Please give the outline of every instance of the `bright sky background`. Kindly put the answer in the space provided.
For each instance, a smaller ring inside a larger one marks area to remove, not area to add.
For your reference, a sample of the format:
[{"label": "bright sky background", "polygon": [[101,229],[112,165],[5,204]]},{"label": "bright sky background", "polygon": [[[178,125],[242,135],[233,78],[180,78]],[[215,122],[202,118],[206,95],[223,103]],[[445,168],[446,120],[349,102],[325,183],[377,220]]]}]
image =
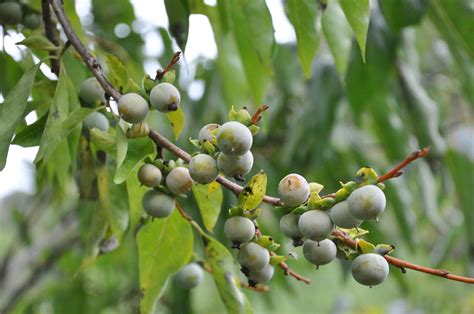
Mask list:
[{"label": "bright sky background", "polygon": [[[158,33],[153,29],[157,26],[168,27],[168,21],[163,0],[131,0],[138,20],[132,27],[133,30],[138,30],[145,40],[144,54],[149,57],[144,66],[147,73],[154,73],[159,64],[156,60],[156,56],[160,55],[164,49],[162,41]],[[214,59],[218,54],[209,20],[204,15],[191,15],[190,20],[190,30],[185,53],[186,70],[181,72],[180,78],[188,83],[188,93],[197,97],[202,93],[204,87],[197,82],[192,81],[195,62],[198,58],[207,58]],[[34,192],[34,167],[32,163],[35,157],[38,147],[24,148],[13,144],[9,150],[6,167],[0,173],[0,200],[7,195],[14,191]],[[296,38],[294,30],[285,14],[281,0],[266,0],[272,17],[276,41],[280,43],[295,42]],[[21,49],[14,44],[23,39],[22,35],[12,32],[10,36],[5,37],[5,48],[0,40],[0,49],[4,49],[17,60],[21,57]],[[78,0],[75,5],[82,22],[86,25],[91,22],[92,17],[90,13],[91,5],[91,0]],[[130,32],[130,28],[124,24],[118,24],[115,29],[116,35],[123,36]],[[36,114],[27,115],[27,123],[31,125],[36,119]],[[48,77],[54,77],[45,64],[41,69]],[[216,0],[205,0],[206,5],[216,5]],[[4,101],[1,94],[0,101]]]}]

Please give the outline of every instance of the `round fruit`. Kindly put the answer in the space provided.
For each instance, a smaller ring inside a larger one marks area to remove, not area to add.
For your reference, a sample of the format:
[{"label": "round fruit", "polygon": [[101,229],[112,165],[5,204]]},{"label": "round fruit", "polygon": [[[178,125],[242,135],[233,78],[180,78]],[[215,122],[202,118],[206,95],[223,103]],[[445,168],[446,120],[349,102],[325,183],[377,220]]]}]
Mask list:
[{"label": "round fruit", "polygon": [[244,267],[250,271],[259,271],[263,269],[269,263],[270,259],[270,255],[268,250],[257,244],[252,242],[249,242],[240,248],[239,253],[238,251],[237,259],[240,265]]},{"label": "round fruit", "polygon": [[22,20],[22,24],[26,27],[30,29],[34,29],[38,28],[41,24],[41,16],[37,13],[31,12],[24,15]]},{"label": "round fruit", "polygon": [[250,271],[248,276],[248,280],[253,283],[263,283],[267,282],[273,277],[274,273],[274,268],[272,265],[268,264],[261,270],[259,271]]},{"label": "round fruit", "polygon": [[214,181],[217,177],[219,172],[216,161],[210,156],[205,154],[199,154],[192,157],[189,164],[189,171],[192,179],[198,183],[203,184],[207,184]]},{"label": "round fruit", "polygon": [[79,91],[79,96],[82,101],[87,105],[91,107],[95,106],[99,102],[105,102],[105,93],[103,89],[95,77],[91,77],[83,81],[81,87]]},{"label": "round fruit", "polygon": [[129,93],[124,95],[119,99],[118,104],[118,109],[121,117],[126,121],[130,123],[140,123],[144,121],[148,114],[149,110],[148,104],[145,99],[141,96],[135,93]]},{"label": "round fruit", "polygon": [[166,177],[166,185],[171,192],[176,195],[183,194],[187,192],[191,189],[193,183],[193,179],[191,177],[187,168],[183,167],[174,167],[171,171]]},{"label": "round fruit", "polygon": [[200,142],[202,143],[205,141],[207,141],[214,144],[215,138],[216,137],[213,132],[215,130],[219,128],[220,126],[221,125],[214,123],[210,123],[212,124],[208,124],[201,128],[200,132],[198,137]]},{"label": "round fruit", "polygon": [[312,210],[308,211],[301,215],[298,221],[298,226],[300,231],[303,235],[305,237],[315,241],[320,241],[328,237],[334,229],[334,225],[330,218],[329,213],[319,210]]},{"label": "round fruit", "polygon": [[84,120],[83,122],[84,126],[90,129],[95,128],[96,128],[102,131],[107,132],[109,128],[109,122],[105,115],[101,113],[97,112],[93,112],[87,116]]},{"label": "round fruit", "polygon": [[221,152],[218,156],[217,160],[217,164],[220,171],[225,175],[229,177],[243,176],[249,173],[252,168],[254,161],[253,154],[249,151],[241,156],[237,156],[227,155]]},{"label": "round fruit", "polygon": [[195,263],[190,263],[182,268],[178,271],[175,277],[176,284],[181,288],[186,289],[190,289],[195,287],[199,285],[202,281],[204,276],[202,267]]},{"label": "round fruit", "polygon": [[309,195],[310,191],[309,184],[303,176],[296,174],[289,174],[282,179],[279,183],[278,188],[278,193],[280,198],[284,205],[288,206],[295,207],[300,205],[306,201]]},{"label": "round fruit", "polygon": [[240,156],[244,154],[249,151],[251,147],[253,142],[253,138],[251,132],[246,126],[241,123],[234,121],[224,123],[218,130],[216,139],[217,141],[217,145],[221,152],[228,155],[236,156]]},{"label": "round fruit", "polygon": [[12,25],[20,23],[22,15],[22,9],[20,4],[15,2],[7,2],[3,3],[0,3],[0,24],[5,25]]},{"label": "round fruit", "polygon": [[386,202],[385,194],[383,192],[380,188],[374,185],[367,185],[357,189],[351,193],[347,200],[350,212],[355,218],[362,220],[376,219],[380,213],[381,213],[385,210]]},{"label": "round fruit", "polygon": [[153,164],[145,163],[145,164],[141,166],[138,172],[137,176],[140,183],[148,187],[156,187],[160,185],[162,178],[162,173],[160,169],[154,165]]},{"label": "round fruit", "polygon": [[299,239],[303,237],[303,236],[299,229],[298,224],[299,216],[294,214],[289,214],[285,215],[281,218],[280,223],[280,229],[284,235],[292,239]]},{"label": "round fruit", "polygon": [[330,239],[326,239],[318,242],[310,240],[306,240],[303,245],[303,252],[305,259],[314,264],[318,266],[327,264],[334,260],[336,256],[337,252],[337,248],[333,241],[329,240]]},{"label": "round fruit", "polygon": [[144,209],[150,216],[154,217],[163,218],[169,216],[173,210],[175,206],[175,199],[168,195],[162,193],[156,190],[150,190],[145,193],[142,200],[142,205]]},{"label": "round fruit", "polygon": [[244,243],[250,241],[253,237],[255,233],[255,226],[253,222],[249,219],[245,217],[235,216],[228,219],[225,223],[224,228],[224,232],[227,238],[235,244],[239,244]]},{"label": "round fruit", "polygon": [[362,220],[357,219],[353,217],[349,209],[348,203],[347,199],[343,201],[338,203],[333,206],[330,211],[330,215],[331,219],[336,225],[340,227],[349,229],[357,227],[362,223]]},{"label": "round fruit", "polygon": [[165,82],[166,83],[161,83],[157,85],[151,90],[150,95],[150,101],[153,107],[157,110],[161,112],[167,112],[176,111],[180,105],[181,97],[179,92],[177,88],[173,85]]},{"label": "round fruit", "polygon": [[383,282],[387,277],[389,273],[389,267],[388,263],[384,257],[378,254],[373,253],[369,253],[360,255],[353,260],[352,265],[351,271],[353,276],[356,281],[363,285],[370,286],[374,286],[379,284]]}]

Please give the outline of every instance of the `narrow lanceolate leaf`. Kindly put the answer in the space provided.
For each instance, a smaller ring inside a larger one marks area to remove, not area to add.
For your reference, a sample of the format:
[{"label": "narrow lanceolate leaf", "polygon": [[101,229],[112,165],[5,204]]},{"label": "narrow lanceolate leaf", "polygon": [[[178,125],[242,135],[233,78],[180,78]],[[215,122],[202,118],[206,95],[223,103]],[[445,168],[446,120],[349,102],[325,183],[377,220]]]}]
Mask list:
[{"label": "narrow lanceolate leaf", "polygon": [[122,164],[118,167],[113,181],[117,184],[123,183],[129,176],[133,172],[138,168],[143,160],[150,155],[154,155],[156,150],[155,146],[152,141],[147,138],[128,139],[128,147],[125,158]]},{"label": "narrow lanceolate leaf", "polygon": [[207,230],[212,231],[215,225],[217,220],[220,213],[223,197],[222,189],[220,184],[215,181],[209,184],[205,185],[195,184],[192,188],[193,194],[195,198],[198,205],[203,222]]},{"label": "narrow lanceolate leaf", "polygon": [[253,313],[248,303],[245,296],[240,290],[240,285],[237,277],[235,274],[234,258],[233,257],[226,247],[216,240],[210,237],[204,238],[205,244],[205,251],[207,260],[212,270],[212,274],[220,296],[229,314],[230,313]]},{"label": "narrow lanceolate leaf", "polygon": [[108,74],[108,78],[112,85],[122,93],[126,92],[129,80],[129,76],[127,68],[125,66],[118,57],[112,54],[106,54],[106,62],[109,70]]},{"label": "narrow lanceolate leaf", "polygon": [[60,49],[62,48],[57,47],[50,41],[45,37],[43,36],[37,35],[33,35],[26,38],[20,42],[16,43],[18,45],[23,45],[31,49],[40,50],[51,51]]},{"label": "narrow lanceolate leaf", "polygon": [[238,206],[244,210],[250,210],[256,208],[262,201],[264,197],[266,192],[267,180],[267,175],[262,171],[257,174],[247,183],[238,197]]},{"label": "narrow lanceolate leaf", "polygon": [[174,111],[167,113],[167,117],[172,127],[175,137],[175,139],[178,139],[183,129],[185,120],[184,112],[183,112],[181,107],[177,107],[179,108],[175,111]]},{"label": "narrow lanceolate leaf", "polygon": [[54,152],[57,147],[85,118],[91,113],[98,109],[86,108],[80,108],[72,112],[71,112],[67,119],[62,122],[54,137],[48,138],[47,144],[43,143],[41,144],[48,149],[46,149],[37,155],[38,160],[44,159],[45,161],[49,159],[50,155]]},{"label": "narrow lanceolate leaf", "polygon": [[128,148],[128,140],[126,136],[126,134],[122,127],[120,123],[118,123],[116,127],[116,162],[117,170],[121,167],[126,157],[127,152]]},{"label": "narrow lanceolate leaf", "polygon": [[271,72],[271,54],[273,46],[274,34],[270,13],[264,1],[244,0],[242,1],[229,1],[224,4],[230,17],[233,33],[251,92],[252,92],[255,103],[260,103]]},{"label": "narrow lanceolate leaf", "polygon": [[307,78],[311,78],[311,65],[319,46],[321,32],[320,29],[321,22],[318,16],[318,2],[310,0],[288,0],[287,5],[289,18],[295,29],[297,40],[297,46],[298,54],[302,68]]},{"label": "narrow lanceolate leaf", "polygon": [[14,139],[11,143],[25,147],[29,147],[38,146],[40,143],[41,138],[47,119],[47,115],[43,115],[40,119],[29,125],[16,134]]},{"label": "narrow lanceolate leaf", "polygon": [[193,236],[190,224],[180,216],[178,212],[175,210],[170,216],[164,219],[156,219],[145,224],[139,231],[136,238],[138,249],[139,267],[140,289],[142,296],[140,303],[140,313],[144,314],[149,313],[154,313],[155,304],[162,293],[169,276],[175,273],[182,267],[188,263],[193,253]]},{"label": "narrow lanceolate leaf", "polygon": [[180,0],[164,0],[167,13],[169,20],[169,31],[175,39],[178,45],[183,52],[186,46],[188,36],[189,28],[189,20],[190,10],[188,6],[188,2]]},{"label": "narrow lanceolate leaf", "polygon": [[354,33],[360,49],[363,61],[365,62],[365,49],[369,24],[370,14],[370,5],[369,0],[340,0],[340,4],[349,23]]},{"label": "narrow lanceolate leaf", "polygon": [[324,35],[335,61],[338,74],[342,76],[345,74],[349,60],[350,53],[352,42],[352,32],[350,27],[338,2],[330,1],[323,13],[322,20],[322,27]]},{"label": "narrow lanceolate leaf", "polygon": [[26,107],[28,98],[30,94],[36,73],[39,67],[39,63],[25,73],[17,84],[8,94],[4,102],[0,106],[0,171],[5,167],[10,142],[14,134],[16,128],[22,117],[24,111]]}]

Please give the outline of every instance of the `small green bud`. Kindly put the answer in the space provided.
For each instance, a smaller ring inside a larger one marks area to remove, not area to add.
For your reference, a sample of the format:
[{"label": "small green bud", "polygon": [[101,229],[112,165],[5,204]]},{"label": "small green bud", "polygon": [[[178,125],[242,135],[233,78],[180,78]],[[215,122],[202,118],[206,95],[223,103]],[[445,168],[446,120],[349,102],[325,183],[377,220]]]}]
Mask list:
[{"label": "small green bud", "polygon": [[176,72],[175,70],[171,70],[166,72],[160,81],[160,82],[164,82],[172,84],[175,82],[176,76]]},{"label": "small green bud", "polygon": [[146,74],[143,79],[142,83],[143,87],[147,93],[151,93],[150,92],[153,88],[153,87],[157,85],[157,82],[153,79],[147,74]]},{"label": "small green bud", "polygon": [[312,182],[310,183],[309,184],[310,192],[312,193],[316,193],[318,194],[323,190],[324,186],[316,182]]},{"label": "small green bud", "polygon": [[377,182],[378,176],[374,169],[370,167],[366,166],[367,167],[363,167],[356,172],[356,182],[360,184],[361,185],[376,184]]},{"label": "small green bud", "polygon": [[213,156],[216,152],[216,150],[213,144],[212,144],[208,141],[204,141],[201,146],[201,152],[205,154]]}]

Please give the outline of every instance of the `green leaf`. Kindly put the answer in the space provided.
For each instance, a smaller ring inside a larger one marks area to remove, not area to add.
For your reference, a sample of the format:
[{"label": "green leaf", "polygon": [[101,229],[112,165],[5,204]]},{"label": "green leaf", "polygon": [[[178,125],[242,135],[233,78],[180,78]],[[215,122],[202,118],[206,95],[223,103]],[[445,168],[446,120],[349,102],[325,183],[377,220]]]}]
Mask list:
[{"label": "green leaf", "polygon": [[[71,113],[60,125],[57,130],[54,136],[48,137],[43,140],[44,136],[43,136],[41,144],[40,149],[36,158],[38,163],[41,161],[46,162],[49,158],[55,151],[58,146],[74,129],[77,126],[91,113],[101,108],[91,109],[93,108],[79,108]],[[48,120],[50,119],[51,115],[49,115]],[[42,151],[41,147],[45,147]]]},{"label": "green leaf", "polygon": [[169,276],[176,272],[182,267],[188,263],[193,253],[193,235],[190,224],[180,216],[176,209],[174,210],[169,217],[162,219],[156,219],[145,224],[139,231],[136,238],[138,249],[139,267],[140,289],[142,296],[140,303],[140,313],[154,313],[155,304],[162,293]]},{"label": "green leaf", "polygon": [[32,35],[17,43],[15,44],[19,45],[23,45],[31,49],[39,50],[52,51],[57,50],[62,48],[58,47],[57,47],[50,41],[45,37],[40,35]]},{"label": "green leaf", "polygon": [[252,92],[255,103],[259,104],[261,102],[265,88],[268,82],[268,78],[271,73],[271,55],[274,38],[273,34],[274,32],[270,14],[264,1],[243,0],[239,1],[229,1],[218,5],[225,5],[230,18],[233,33],[251,92]]},{"label": "green leaf", "polygon": [[106,55],[106,61],[108,68],[108,78],[112,85],[122,93],[126,93],[129,80],[129,76],[127,68],[125,66],[118,57],[112,54],[108,53]]},{"label": "green leaf", "polygon": [[253,176],[249,182],[245,186],[238,196],[238,206],[244,210],[244,211],[253,209],[257,207],[262,201],[264,197],[266,192],[267,180],[267,175],[262,171]]},{"label": "green leaf", "polygon": [[21,120],[26,107],[28,98],[31,92],[35,76],[40,64],[37,64],[27,71],[21,78],[13,89],[9,92],[0,108],[0,171],[5,167],[9,146],[17,126]]},{"label": "green leaf", "polygon": [[117,184],[123,183],[129,176],[131,174],[137,170],[143,160],[147,157],[156,154],[156,148],[152,141],[148,138],[137,138],[128,140],[128,148],[124,162],[118,167],[113,181]]},{"label": "green leaf", "polygon": [[340,4],[343,11],[354,33],[360,49],[363,62],[365,63],[365,48],[367,39],[367,35],[369,26],[370,12],[370,5],[369,0],[340,0]]},{"label": "green leaf", "polygon": [[192,187],[193,194],[196,200],[204,225],[208,231],[212,231],[216,223],[220,213],[223,199],[223,194],[222,189],[220,184],[215,181],[207,185],[195,184]]},{"label": "green leaf", "polygon": [[374,11],[369,30],[368,37],[366,55],[368,62],[366,63],[362,62],[360,50],[353,46],[349,65],[346,76],[346,84],[347,96],[356,117],[360,116],[368,106],[374,107],[382,104],[386,100],[390,87],[391,80],[394,73],[398,39],[390,30],[384,21],[379,12]]},{"label": "green leaf", "polygon": [[96,259],[100,252],[99,246],[102,240],[105,238],[108,226],[109,226],[107,212],[100,202],[96,202],[92,212],[92,216],[90,225],[88,229],[88,238],[85,250],[84,256],[81,262],[80,269],[81,271],[95,263]]},{"label": "green leaf", "polygon": [[270,257],[270,264],[274,266],[275,266],[283,262],[287,259],[287,256],[274,255]]},{"label": "green leaf", "polygon": [[324,11],[322,18],[322,28],[324,35],[335,61],[337,71],[341,76],[345,74],[349,60],[352,43],[352,32],[350,27],[338,2],[334,1],[330,1]]},{"label": "green leaf", "polygon": [[321,24],[320,15],[318,11],[318,2],[310,0],[288,0],[287,4],[288,14],[289,18],[293,25],[296,33],[298,54],[302,68],[307,78],[311,78],[311,66],[319,46],[321,35]]},{"label": "green leaf", "polygon": [[426,12],[430,4],[430,0],[400,0],[396,1],[379,1],[379,5],[387,23],[393,31],[398,31],[405,27],[412,25],[418,24]]},{"label": "green leaf", "polygon": [[230,313],[248,313],[252,311],[248,306],[245,295],[240,290],[240,286],[238,278],[235,274],[235,266],[233,257],[226,247],[216,240],[207,236],[203,239],[205,242],[205,251],[207,260],[212,270],[212,274],[220,296],[229,314]]},{"label": "green leaf", "polygon": [[106,132],[99,130],[101,129],[94,128],[90,130],[90,138],[92,143],[97,149],[105,151],[105,152],[111,156],[115,156],[116,154],[116,138],[113,134]]},{"label": "green leaf", "polygon": [[175,139],[178,139],[183,129],[184,125],[185,118],[184,113],[181,107],[177,107],[179,108],[175,111],[169,112],[167,113],[167,117],[172,127],[175,137]]},{"label": "green leaf", "polygon": [[29,125],[16,134],[14,139],[11,144],[19,145],[25,147],[31,147],[40,145],[41,138],[47,119],[47,115],[43,115],[40,119]]},{"label": "green leaf", "polygon": [[184,0],[164,0],[169,21],[169,31],[173,36],[181,50],[184,51],[186,46],[188,36],[189,28],[189,20],[190,10],[188,6],[188,2]]},{"label": "green leaf", "polygon": [[117,172],[122,165],[125,160],[128,148],[128,139],[120,123],[116,126],[116,161]]},{"label": "green leaf", "polygon": [[458,206],[460,207],[464,215],[464,224],[467,236],[466,237],[473,246],[474,243],[474,224],[471,222],[474,221],[474,212],[473,208],[474,200],[474,194],[471,189],[474,185],[474,161],[464,154],[453,149],[448,151],[446,155],[446,161],[453,180],[457,197]]}]

